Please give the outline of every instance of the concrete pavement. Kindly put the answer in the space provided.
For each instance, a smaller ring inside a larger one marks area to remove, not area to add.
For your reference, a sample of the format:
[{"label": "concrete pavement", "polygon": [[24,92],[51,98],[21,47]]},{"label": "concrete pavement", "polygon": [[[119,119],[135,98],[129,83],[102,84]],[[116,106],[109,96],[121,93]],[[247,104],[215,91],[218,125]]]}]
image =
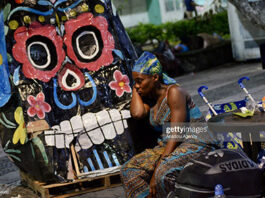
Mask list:
[{"label": "concrete pavement", "polygon": [[[191,94],[195,102],[204,114],[207,112],[208,108],[197,94],[197,90],[199,86],[204,85],[208,86],[210,88],[205,93],[206,96],[211,103],[217,104],[226,102],[230,102],[242,99],[245,97],[244,92],[238,87],[237,80],[241,77],[246,76],[250,77],[250,81],[245,82],[245,86],[257,101],[260,101],[265,94],[265,70],[262,70],[261,63],[232,63],[215,68],[199,72],[192,75],[187,75],[176,78],[181,85]],[[12,196],[14,197],[20,194],[23,198],[23,191],[27,192],[25,198],[32,197],[37,197],[27,189],[21,190],[22,187],[16,187],[19,183],[19,176],[17,168],[7,158],[2,149],[0,149],[0,192],[8,192],[13,190]],[[122,187],[117,187],[115,188],[109,189],[97,192],[90,193],[75,197],[90,198],[121,198],[125,197]],[[11,197],[10,193],[7,195],[0,195],[0,197]]]},{"label": "concrete pavement", "polygon": [[198,94],[197,90],[200,86],[205,85],[209,88],[207,91],[204,91],[205,95],[209,101],[214,104],[218,104],[228,102],[244,99],[245,94],[240,88],[237,82],[240,77],[247,76],[251,79],[248,81],[244,82],[244,84],[248,90],[257,101],[261,101],[261,99],[265,94],[265,70],[262,70],[262,66],[261,63],[235,63],[231,64],[227,64],[217,68],[204,71],[197,73],[194,75],[187,75],[176,78],[183,88],[184,88],[189,92],[197,105],[199,106],[200,110],[204,113],[209,109],[204,102]]}]

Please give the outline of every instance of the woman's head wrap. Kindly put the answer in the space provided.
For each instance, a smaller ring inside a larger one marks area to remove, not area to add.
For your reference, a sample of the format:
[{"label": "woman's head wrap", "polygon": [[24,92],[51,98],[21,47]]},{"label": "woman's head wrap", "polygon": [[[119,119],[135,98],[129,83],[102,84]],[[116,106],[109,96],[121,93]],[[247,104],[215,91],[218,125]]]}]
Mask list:
[{"label": "woman's head wrap", "polygon": [[164,84],[168,84],[167,85],[171,84],[175,84],[177,83],[174,79],[169,77],[166,73],[162,72],[162,66],[161,64],[155,55],[149,52],[147,52],[145,51],[139,58],[135,63],[132,70],[134,72],[138,72],[142,74],[152,75],[155,74],[162,76]]}]

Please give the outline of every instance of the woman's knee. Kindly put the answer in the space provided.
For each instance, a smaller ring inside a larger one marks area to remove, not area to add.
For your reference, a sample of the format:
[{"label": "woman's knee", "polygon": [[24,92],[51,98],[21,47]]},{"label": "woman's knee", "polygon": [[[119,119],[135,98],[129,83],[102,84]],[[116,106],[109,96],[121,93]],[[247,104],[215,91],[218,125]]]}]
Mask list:
[{"label": "woman's knee", "polygon": [[155,176],[156,184],[161,184],[163,181],[163,174],[164,166],[166,165],[160,164],[160,166],[156,169]]},{"label": "woman's knee", "polygon": [[127,175],[126,173],[128,170],[128,163],[129,162],[125,163],[121,166],[120,173],[120,174],[122,178]]}]

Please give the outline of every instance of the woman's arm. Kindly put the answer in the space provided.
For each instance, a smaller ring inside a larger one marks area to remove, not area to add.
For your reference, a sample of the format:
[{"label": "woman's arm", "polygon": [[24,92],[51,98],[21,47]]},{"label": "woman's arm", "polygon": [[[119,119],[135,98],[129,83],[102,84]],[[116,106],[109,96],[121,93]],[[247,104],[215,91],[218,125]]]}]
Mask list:
[{"label": "woman's arm", "polygon": [[[169,90],[168,95],[168,99],[167,99],[169,107],[171,111],[171,113],[170,126],[175,128],[176,127],[177,127],[179,123],[181,123],[185,122],[186,118],[186,113],[187,115],[186,108],[186,96],[182,90],[178,87],[176,86],[172,86]],[[161,157],[162,158],[165,156],[170,154],[181,142],[177,142],[177,139],[169,139],[165,148],[165,150]]]},{"label": "woman's arm", "polygon": [[[167,99],[169,107],[171,111],[171,118],[170,122],[171,124],[171,128],[177,126],[179,122],[180,123],[185,122],[187,113],[186,110],[186,97],[184,93],[176,86],[172,86],[169,90],[168,95],[168,99]],[[169,139],[167,143],[164,151],[160,158],[159,162],[157,164],[151,180],[150,183],[150,197],[155,197],[156,192],[155,191],[155,185],[156,187],[155,180],[155,173],[157,168],[160,164],[162,159],[174,151],[175,149],[181,142],[178,142],[177,139]]]},{"label": "woman's arm", "polygon": [[143,101],[141,97],[136,90],[134,86],[133,88],[132,98],[130,106],[130,112],[133,118],[137,119],[141,119],[145,117],[148,113],[150,110],[150,109],[149,105],[145,104]]}]

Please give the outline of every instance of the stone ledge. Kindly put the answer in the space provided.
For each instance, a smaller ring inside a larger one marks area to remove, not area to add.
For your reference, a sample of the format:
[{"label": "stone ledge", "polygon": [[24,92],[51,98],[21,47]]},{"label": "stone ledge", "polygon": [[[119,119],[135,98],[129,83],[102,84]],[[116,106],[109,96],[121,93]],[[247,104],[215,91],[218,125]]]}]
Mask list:
[{"label": "stone ledge", "polygon": [[225,41],[215,45],[202,49],[194,50],[186,52],[180,54],[178,53],[174,55],[182,62],[183,71],[187,72],[196,72],[210,68],[211,68],[230,62],[234,61],[233,60],[231,41]]}]

